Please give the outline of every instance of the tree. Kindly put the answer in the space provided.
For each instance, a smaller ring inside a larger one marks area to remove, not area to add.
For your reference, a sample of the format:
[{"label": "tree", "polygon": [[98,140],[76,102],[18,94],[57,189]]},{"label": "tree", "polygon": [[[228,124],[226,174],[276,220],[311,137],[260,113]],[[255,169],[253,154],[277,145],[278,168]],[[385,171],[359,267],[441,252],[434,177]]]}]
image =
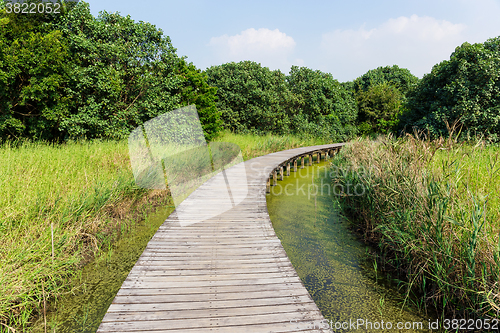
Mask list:
[{"label": "tree", "polygon": [[60,122],[59,129],[69,137],[99,137],[124,138],[137,126],[147,120],[181,106],[181,99],[178,93],[182,79],[174,75],[179,60],[169,38],[164,36],[154,25],[142,22],[136,23],[129,16],[123,17],[116,13],[101,12],[96,19],[90,13],[88,5],[81,2],[60,22],[59,27],[67,38],[74,65],[70,77],[66,91],[71,100],[67,105],[67,116]]},{"label": "tree", "polygon": [[406,95],[414,89],[419,80],[407,69],[395,65],[391,66],[379,67],[367,72],[353,81],[342,83],[345,87],[351,90],[357,102],[358,113],[357,126],[362,134],[385,133],[395,130],[399,122],[399,116],[403,111],[404,106],[406,102]]},{"label": "tree", "polygon": [[57,107],[65,103],[63,87],[67,77],[69,54],[66,42],[61,32],[49,28],[57,20],[56,15],[40,14],[21,15],[12,13],[8,14],[4,7],[0,12],[0,135],[16,137],[27,135],[36,137],[39,132],[49,133],[60,116],[61,110]]},{"label": "tree", "polygon": [[217,87],[218,105],[225,128],[237,132],[251,132],[260,134],[265,132],[286,133],[290,126],[290,114],[294,112],[295,99],[288,89],[286,84],[285,75],[278,70],[272,71],[255,62],[249,61],[244,61],[237,63],[233,62],[211,67],[206,70],[209,85]]},{"label": "tree", "polygon": [[381,84],[388,83],[397,88],[401,92],[403,96],[410,92],[415,87],[419,80],[416,76],[414,76],[407,68],[401,68],[396,65],[391,66],[380,67],[368,71],[358,78],[354,80],[354,88],[356,92],[361,90],[366,91],[372,86]]},{"label": "tree", "polygon": [[386,82],[369,86],[367,91],[361,90],[356,94],[356,98],[358,109],[358,118],[359,128],[362,134],[383,133],[387,133],[394,129],[398,123],[398,117],[401,112],[401,102],[403,98],[402,93],[394,86]]},{"label": "tree", "polygon": [[220,122],[215,105],[215,90],[207,85],[205,76],[191,64],[177,56],[168,36],[151,24],[143,22],[134,22],[129,16],[123,17],[116,13],[102,12],[96,19],[91,15],[88,4],[82,1],[60,14],[52,15],[41,14],[27,15],[8,14],[0,9],[0,46],[0,137],[28,137],[37,139],[58,140],[81,137],[90,138],[125,138],[135,128],[144,122],[161,114],[190,103],[196,104],[200,113],[200,118],[207,138],[213,137],[219,129]]},{"label": "tree", "polygon": [[178,63],[177,74],[182,80],[180,93],[182,106],[193,104],[196,105],[200,121],[205,134],[206,139],[209,141],[215,137],[222,129],[221,112],[217,109],[216,98],[217,88],[209,85],[207,74],[198,69],[191,63],[188,63],[183,59]]},{"label": "tree", "polygon": [[489,40],[482,44],[470,44],[466,42],[454,50],[449,59],[434,66],[430,74],[425,75],[413,93],[408,98],[408,110],[402,117],[401,127],[411,131],[414,127],[420,129],[427,130],[434,136],[448,136],[447,126],[457,122],[463,126],[462,133],[469,135],[486,135],[490,140],[498,141],[500,132],[500,36]]},{"label": "tree", "polygon": [[287,79],[290,91],[298,97],[299,105],[298,112],[295,113],[293,123],[296,132],[305,131],[304,123],[309,123],[319,125],[310,128],[315,131],[319,131],[318,135],[328,135],[334,140],[345,141],[355,133],[355,128],[354,124],[357,116],[356,105],[352,93],[336,80],[328,73],[324,73],[318,70],[314,70],[304,67],[292,66]]}]

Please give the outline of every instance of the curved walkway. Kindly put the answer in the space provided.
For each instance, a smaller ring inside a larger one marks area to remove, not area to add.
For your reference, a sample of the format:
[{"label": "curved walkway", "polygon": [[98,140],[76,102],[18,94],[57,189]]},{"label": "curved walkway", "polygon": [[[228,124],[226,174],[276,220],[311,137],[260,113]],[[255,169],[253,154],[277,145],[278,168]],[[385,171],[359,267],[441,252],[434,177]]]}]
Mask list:
[{"label": "curved walkway", "polygon": [[245,186],[235,191],[235,187],[230,187],[230,196],[243,196],[240,203],[218,215],[209,218],[210,212],[219,210],[221,197],[227,196],[229,187],[220,186],[232,179],[242,179],[241,172],[236,173],[238,165],[220,173],[202,185],[181,203],[158,230],[129,274],[103,319],[97,332],[146,332],[187,333],[216,332],[232,333],[247,332],[263,333],[268,332],[333,332],[320,322],[324,319],[296,273],[273,229],[266,206],[266,183],[270,176],[290,165],[293,173],[293,161],[298,159],[300,168],[301,157],[313,153],[340,149],[343,144],[331,144],[287,150],[252,159],[243,163],[246,171]]}]

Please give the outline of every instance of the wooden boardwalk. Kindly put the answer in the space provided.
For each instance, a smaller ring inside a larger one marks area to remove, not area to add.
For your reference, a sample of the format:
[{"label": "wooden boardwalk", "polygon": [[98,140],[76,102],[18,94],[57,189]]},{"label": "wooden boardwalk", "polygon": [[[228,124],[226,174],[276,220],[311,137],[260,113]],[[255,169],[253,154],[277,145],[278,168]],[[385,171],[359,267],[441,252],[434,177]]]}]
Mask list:
[{"label": "wooden boardwalk", "polygon": [[[263,333],[270,332],[332,332],[325,324],[323,317],[297,275],[273,229],[266,207],[266,183],[274,173],[290,163],[293,173],[293,161],[298,159],[300,168],[301,156],[319,151],[338,150],[344,144],[332,144],[287,150],[252,159],[243,163],[247,176],[242,178],[241,170],[236,174],[237,166],[226,170],[224,176],[220,173],[202,185],[180,204],[159,229],[129,274],[103,319],[97,332],[146,332],[187,333],[216,332],[232,333],[247,332]],[[231,187],[230,195],[240,199],[240,203],[220,214],[213,216],[221,208],[220,198],[226,196],[228,189],[220,185],[236,178],[245,182],[245,186]]]}]

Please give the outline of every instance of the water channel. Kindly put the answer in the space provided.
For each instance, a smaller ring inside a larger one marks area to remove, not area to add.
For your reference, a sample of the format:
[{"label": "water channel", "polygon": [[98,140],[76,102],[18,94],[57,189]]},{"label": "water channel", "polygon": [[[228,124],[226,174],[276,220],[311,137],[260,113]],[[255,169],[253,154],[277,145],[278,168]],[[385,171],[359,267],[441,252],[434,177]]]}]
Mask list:
[{"label": "water channel", "polygon": [[401,295],[378,276],[367,254],[369,249],[359,240],[349,228],[349,223],[340,217],[334,203],[334,195],[340,193],[342,189],[332,187],[328,162],[323,162],[298,170],[271,188],[271,193],[267,195],[267,206],[273,226],[301,280],[328,322],[335,332],[429,332],[428,318],[419,315],[416,311],[402,307],[404,300]]}]

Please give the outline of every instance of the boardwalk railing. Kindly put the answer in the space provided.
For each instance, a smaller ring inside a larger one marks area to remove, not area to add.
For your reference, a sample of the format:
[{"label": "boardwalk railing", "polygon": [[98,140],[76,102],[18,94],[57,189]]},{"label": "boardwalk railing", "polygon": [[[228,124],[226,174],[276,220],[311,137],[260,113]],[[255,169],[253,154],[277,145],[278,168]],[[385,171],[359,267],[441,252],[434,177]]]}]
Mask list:
[{"label": "boardwalk railing", "polygon": [[[168,333],[233,332],[332,332],[327,323],[300,280],[273,229],[266,206],[266,193],[278,180],[304,166],[304,157],[309,156],[309,164],[313,162],[312,155],[328,157],[332,155],[341,148],[343,144],[332,144],[287,150],[252,159],[218,174],[203,184],[184,200],[167,219],[153,237],[124,282],[103,319],[97,332],[163,332]],[[231,196],[243,196],[240,203],[230,207],[221,214],[214,216],[208,213],[220,210],[221,198],[227,197],[228,188]],[[244,180],[245,191],[233,186],[228,186],[228,180],[234,183],[235,179]],[[245,172],[242,179],[242,165]]]}]

